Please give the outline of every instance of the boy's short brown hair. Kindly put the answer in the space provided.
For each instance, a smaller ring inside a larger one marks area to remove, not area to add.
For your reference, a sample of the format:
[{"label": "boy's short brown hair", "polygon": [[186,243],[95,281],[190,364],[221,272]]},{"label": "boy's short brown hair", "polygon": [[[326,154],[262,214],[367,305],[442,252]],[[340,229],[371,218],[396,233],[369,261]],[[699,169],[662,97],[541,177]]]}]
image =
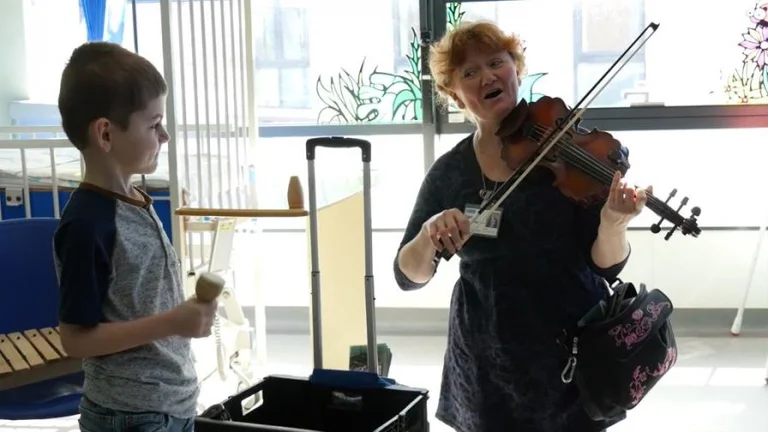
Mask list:
[{"label": "boy's short brown hair", "polygon": [[162,75],[148,60],[116,44],[107,42],[90,42],[80,46],[74,50],[62,74],[58,102],[63,128],[69,140],[81,151],[89,146],[88,130],[91,123],[100,118],[106,118],[124,129],[128,129],[131,115],[146,108],[151,101],[167,93],[167,85]]}]

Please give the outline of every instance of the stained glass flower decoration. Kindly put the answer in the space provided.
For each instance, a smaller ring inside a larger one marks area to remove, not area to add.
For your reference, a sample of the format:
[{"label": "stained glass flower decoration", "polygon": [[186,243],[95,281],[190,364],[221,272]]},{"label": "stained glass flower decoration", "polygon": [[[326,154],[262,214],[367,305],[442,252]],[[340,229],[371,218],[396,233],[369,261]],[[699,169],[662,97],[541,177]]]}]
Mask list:
[{"label": "stained glass flower decoration", "polygon": [[743,53],[745,57],[743,62],[754,62],[757,66],[759,70],[763,70],[768,60],[768,27],[764,26],[758,26],[755,28],[748,28],[746,33],[742,34],[743,40],[738,44],[744,49]]},{"label": "stained glass flower decoration", "polygon": [[753,24],[764,25],[768,25],[768,2],[764,2],[764,4],[756,4],[753,10],[749,11],[748,14],[750,20]]}]

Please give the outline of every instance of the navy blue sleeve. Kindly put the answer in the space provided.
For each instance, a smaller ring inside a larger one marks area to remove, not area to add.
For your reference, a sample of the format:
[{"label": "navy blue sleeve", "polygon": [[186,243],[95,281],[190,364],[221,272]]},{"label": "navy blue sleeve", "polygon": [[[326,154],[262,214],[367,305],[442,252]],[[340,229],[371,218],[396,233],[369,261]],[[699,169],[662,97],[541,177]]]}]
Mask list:
[{"label": "navy blue sleeve", "polygon": [[97,229],[86,220],[76,219],[62,223],[54,236],[54,249],[59,267],[59,276],[60,298],[59,318],[62,323],[91,327],[98,325],[103,320],[102,305],[108,288],[111,271],[110,259],[112,250]]},{"label": "navy blue sleeve", "polygon": [[577,204],[575,215],[578,246],[584,255],[585,259],[592,270],[610,283],[614,282],[625,267],[631,253],[621,262],[607,268],[598,267],[594,262],[591,252],[592,246],[597,237],[600,221],[600,214],[604,201],[598,203],[589,205],[584,207]]},{"label": "navy blue sleeve", "polygon": [[[402,271],[398,263],[398,258],[399,252],[406,244],[414,239],[419,233],[423,225],[429,218],[443,210],[441,201],[435,179],[437,170],[434,164],[423,180],[417,195],[404,235],[398,248],[398,252],[395,256],[394,265],[394,273],[395,279],[399,287],[404,290],[413,290],[418,289],[426,285],[426,283],[417,283],[410,280]],[[435,272],[439,263],[439,259],[435,259]]]}]

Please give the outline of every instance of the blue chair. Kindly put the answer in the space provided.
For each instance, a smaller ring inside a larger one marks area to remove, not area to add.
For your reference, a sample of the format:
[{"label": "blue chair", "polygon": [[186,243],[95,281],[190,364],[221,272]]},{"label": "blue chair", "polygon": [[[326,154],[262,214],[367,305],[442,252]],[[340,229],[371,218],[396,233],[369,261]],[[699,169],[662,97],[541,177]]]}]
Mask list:
[{"label": "blue chair", "polygon": [[[58,326],[58,313],[59,293],[53,258],[53,236],[59,221],[53,218],[33,218],[0,221],[0,291],[3,295],[0,299],[0,335],[31,329],[38,329]],[[0,419],[13,420],[48,419],[76,415],[82,395],[83,373],[81,372],[0,392]]]}]

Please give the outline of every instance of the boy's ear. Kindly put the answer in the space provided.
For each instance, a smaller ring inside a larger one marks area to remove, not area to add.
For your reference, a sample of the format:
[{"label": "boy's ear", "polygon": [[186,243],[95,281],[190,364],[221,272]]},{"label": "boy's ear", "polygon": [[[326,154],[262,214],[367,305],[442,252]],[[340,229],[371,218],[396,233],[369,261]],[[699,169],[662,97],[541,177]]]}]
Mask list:
[{"label": "boy's ear", "polygon": [[93,145],[100,148],[103,152],[110,152],[112,144],[110,131],[112,126],[110,121],[105,118],[99,118],[91,123],[90,132]]}]

